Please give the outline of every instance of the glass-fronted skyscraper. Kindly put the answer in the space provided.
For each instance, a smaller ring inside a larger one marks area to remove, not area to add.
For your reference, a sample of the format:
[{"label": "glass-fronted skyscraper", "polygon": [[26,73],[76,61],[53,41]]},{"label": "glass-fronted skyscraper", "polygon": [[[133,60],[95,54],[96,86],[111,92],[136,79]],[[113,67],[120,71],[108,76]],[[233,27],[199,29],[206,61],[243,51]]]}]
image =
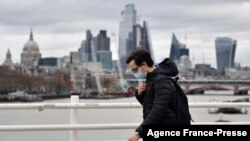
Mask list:
[{"label": "glass-fronted skyscraper", "polygon": [[216,52],[217,66],[217,71],[219,75],[224,74],[225,68],[233,68],[234,66],[236,46],[237,45],[237,41],[227,37],[217,37],[215,41]]},{"label": "glass-fronted skyscraper", "polygon": [[100,30],[100,31],[96,38],[95,36],[93,39],[95,48],[96,48],[96,53],[97,61],[102,63],[102,68],[107,69],[111,69],[112,67],[112,52],[110,50],[110,39],[107,35],[107,31],[105,30]]},{"label": "glass-fronted skyscraper", "polygon": [[148,24],[149,23],[145,21],[143,22],[142,35],[142,39],[141,44],[142,48],[148,51],[149,52],[150,52],[152,59],[155,60],[153,49],[152,45],[151,36]]},{"label": "glass-fronted skyscraper", "polygon": [[189,49],[188,49],[184,47],[185,48],[179,48],[179,55],[180,57],[185,55],[185,56],[189,57]]},{"label": "glass-fronted skyscraper", "polygon": [[[150,33],[148,25],[149,24],[145,21],[143,21],[143,26],[142,26],[139,24],[134,25],[133,27],[133,31],[130,35],[129,33],[129,38],[128,38],[130,42],[126,42],[130,44],[127,44],[128,54],[129,54],[133,51],[137,49],[143,49],[147,51],[151,54],[152,59],[154,60],[154,55],[152,45]],[[132,40],[132,44],[131,42],[130,40]]]},{"label": "glass-fronted skyscraper", "polygon": [[179,59],[179,44],[180,44],[176,37],[174,33],[173,33],[172,37],[171,48],[170,53],[170,57],[172,60],[176,60]]},{"label": "glass-fronted skyscraper", "polygon": [[105,30],[100,30],[100,31],[96,38],[96,50],[105,50],[110,51],[110,39],[111,38],[107,37],[107,31]]},{"label": "glass-fronted skyscraper", "polygon": [[80,56],[80,60],[81,62],[85,62],[92,61],[92,57],[91,52],[92,54],[91,43],[92,39],[93,41],[93,36],[90,30],[87,30],[86,33],[86,40],[83,40],[81,44],[81,47],[79,49]]},{"label": "glass-fronted skyscraper", "polygon": [[104,69],[111,69],[112,67],[112,53],[110,50],[110,37],[107,36],[107,31],[105,30],[100,30],[98,35],[95,38],[92,34],[90,30],[87,30],[86,33],[86,40],[83,40],[79,49],[78,52],[71,52],[70,55],[71,62],[76,63],[92,62],[93,60],[94,62],[93,57],[96,56],[96,61],[101,63]]},{"label": "glass-fronted skyscraper", "polygon": [[175,60],[179,60],[181,56],[185,56],[189,57],[189,50],[190,49],[186,48],[186,44],[183,44],[179,42],[174,33],[173,33],[172,37],[171,48],[170,53],[170,57],[171,59],[177,61]]},{"label": "glass-fronted skyscraper", "polygon": [[135,9],[135,5],[133,4],[127,4],[124,10],[122,10],[121,15],[121,19],[119,27],[119,56],[121,60],[122,64],[122,68],[124,68],[124,64],[127,56],[127,47],[126,43],[130,32],[132,32],[133,25],[137,24],[136,23],[137,13]]},{"label": "glass-fronted skyscraper", "polygon": [[96,52],[97,56],[96,54],[97,60],[99,62],[101,62],[102,66],[102,68],[110,70],[112,67],[112,55],[111,51],[105,50],[97,50]]}]

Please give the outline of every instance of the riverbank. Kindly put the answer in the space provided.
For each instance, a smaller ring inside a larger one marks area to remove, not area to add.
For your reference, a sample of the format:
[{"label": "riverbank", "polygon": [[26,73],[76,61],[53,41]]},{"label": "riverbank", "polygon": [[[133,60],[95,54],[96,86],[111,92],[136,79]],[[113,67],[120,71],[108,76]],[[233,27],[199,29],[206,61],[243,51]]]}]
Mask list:
[{"label": "riverbank", "polygon": [[[0,102],[37,102],[45,100],[61,99],[66,98],[70,98],[71,95],[70,94],[62,95],[36,95],[42,98],[38,100],[33,99],[35,100],[33,100],[27,101],[24,96],[22,97],[13,97],[13,95],[10,99],[10,96],[7,94],[4,94],[0,95]],[[95,94],[91,95],[79,95],[80,99],[113,99],[126,98],[133,97],[133,95],[125,94],[116,95],[112,94],[106,94],[100,95]],[[34,95],[35,97],[35,94]]]}]

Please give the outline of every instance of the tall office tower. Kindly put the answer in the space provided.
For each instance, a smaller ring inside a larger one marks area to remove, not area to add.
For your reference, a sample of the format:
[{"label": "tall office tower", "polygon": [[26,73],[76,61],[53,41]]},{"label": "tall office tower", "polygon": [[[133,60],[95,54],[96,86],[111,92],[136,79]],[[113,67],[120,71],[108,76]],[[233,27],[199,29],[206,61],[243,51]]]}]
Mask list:
[{"label": "tall office tower", "polygon": [[127,39],[126,46],[127,50],[126,54],[128,54],[128,55],[132,53],[136,48],[134,44],[134,34],[131,32],[130,31],[128,38]]},{"label": "tall office tower", "polygon": [[128,49],[129,50],[128,52],[130,53],[136,49],[143,49],[147,51],[151,54],[152,59],[154,60],[154,54],[153,52],[151,38],[148,26],[148,24],[145,20],[142,27],[139,23],[133,26],[133,31],[132,35],[129,35],[133,37],[128,38],[131,40],[132,38],[132,45],[130,41],[129,44],[130,42]]},{"label": "tall office tower", "polygon": [[41,57],[41,53],[39,52],[39,48],[38,44],[34,41],[33,37],[33,33],[31,29],[30,36],[29,40],[25,43],[25,44],[23,48],[23,52],[21,54],[21,64],[27,67],[33,67],[37,62],[38,64],[38,61]]},{"label": "tall office tower", "polygon": [[136,13],[135,5],[133,4],[127,4],[124,10],[122,10],[121,15],[121,19],[119,27],[119,56],[121,60],[122,64],[122,68],[126,68],[126,64],[125,61],[128,54],[127,53],[127,47],[126,43],[130,32],[132,32],[133,28],[132,30],[133,27],[136,23],[137,11]]},{"label": "tall office tower", "polygon": [[235,56],[237,41],[227,37],[217,37],[215,41],[216,52],[217,66],[217,71],[220,75],[224,74],[225,68],[233,68],[234,66]]},{"label": "tall office tower", "polygon": [[173,32],[172,38],[171,47],[170,54],[170,58],[173,60],[178,60],[179,58],[179,44],[180,44],[176,37],[174,33]]},{"label": "tall office tower", "polygon": [[107,50],[97,50],[96,53],[97,61],[100,62],[101,62],[103,70],[104,69],[108,69],[108,70],[112,69],[112,52]]},{"label": "tall office tower", "polygon": [[86,44],[86,40],[83,40],[78,51],[79,51],[80,61],[82,62],[86,62],[88,59],[87,53],[85,52]]},{"label": "tall office tower", "polygon": [[92,61],[93,60],[92,55],[92,49],[91,45],[93,45],[91,43],[93,38],[92,34],[90,30],[87,30],[86,33],[86,39],[85,48],[85,52],[87,56],[86,59],[87,57],[87,61]]},{"label": "tall office tower", "polygon": [[153,60],[155,60],[153,49],[152,45],[151,36],[148,24],[148,22],[144,21],[143,23],[142,34],[141,47],[146,50],[150,53]]},{"label": "tall office tower", "polygon": [[110,39],[111,38],[107,37],[107,31],[105,30],[100,30],[99,34],[95,37],[93,38],[94,44],[96,51],[96,55],[98,63],[99,62],[101,62],[103,68],[106,69],[111,69],[112,67],[112,52],[110,50]]},{"label": "tall office tower", "polygon": [[92,54],[91,54],[92,52],[91,47],[91,43],[93,39],[93,38],[92,34],[90,30],[87,30],[86,33],[86,40],[83,40],[79,49],[79,54],[81,63],[82,62],[87,62],[92,61]]},{"label": "tall office tower", "polygon": [[182,56],[186,56],[189,57],[189,49],[185,47],[187,46],[184,44],[180,44],[179,47],[179,60]]},{"label": "tall office tower", "polygon": [[176,60],[179,61],[182,56],[186,56],[189,57],[189,50],[190,49],[186,48],[186,45],[182,43],[179,42],[174,33],[173,33],[172,37],[171,48],[170,53],[170,57],[172,60]]},{"label": "tall office tower", "polygon": [[96,49],[99,50],[106,50],[110,51],[110,39],[111,38],[107,37],[107,31],[105,30],[100,30],[100,31],[96,38],[97,44]]}]

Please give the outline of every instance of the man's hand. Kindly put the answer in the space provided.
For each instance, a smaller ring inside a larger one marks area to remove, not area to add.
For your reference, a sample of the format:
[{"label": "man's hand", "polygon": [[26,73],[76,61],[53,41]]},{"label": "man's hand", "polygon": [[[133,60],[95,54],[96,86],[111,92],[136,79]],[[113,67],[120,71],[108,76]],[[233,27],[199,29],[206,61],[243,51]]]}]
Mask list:
[{"label": "man's hand", "polygon": [[129,137],[128,141],[139,141],[140,138],[139,135],[138,135],[134,133],[135,134],[133,134]]},{"label": "man's hand", "polygon": [[141,81],[138,85],[138,95],[141,95],[143,91],[147,90],[146,89],[146,83],[142,82]]}]

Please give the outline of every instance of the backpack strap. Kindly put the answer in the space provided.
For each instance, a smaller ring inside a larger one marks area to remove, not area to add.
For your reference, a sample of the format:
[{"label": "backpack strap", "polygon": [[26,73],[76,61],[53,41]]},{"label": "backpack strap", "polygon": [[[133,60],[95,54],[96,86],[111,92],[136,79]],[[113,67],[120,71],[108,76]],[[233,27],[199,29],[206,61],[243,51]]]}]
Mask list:
[{"label": "backpack strap", "polygon": [[177,82],[179,79],[179,78],[178,76],[174,78],[175,82],[176,84]]},{"label": "backpack strap", "polygon": [[154,82],[158,81],[163,78],[170,80],[175,83],[178,83],[176,82],[180,79],[179,78],[178,76],[174,78],[172,78],[172,77],[161,74],[156,74],[155,79],[154,77]]}]

